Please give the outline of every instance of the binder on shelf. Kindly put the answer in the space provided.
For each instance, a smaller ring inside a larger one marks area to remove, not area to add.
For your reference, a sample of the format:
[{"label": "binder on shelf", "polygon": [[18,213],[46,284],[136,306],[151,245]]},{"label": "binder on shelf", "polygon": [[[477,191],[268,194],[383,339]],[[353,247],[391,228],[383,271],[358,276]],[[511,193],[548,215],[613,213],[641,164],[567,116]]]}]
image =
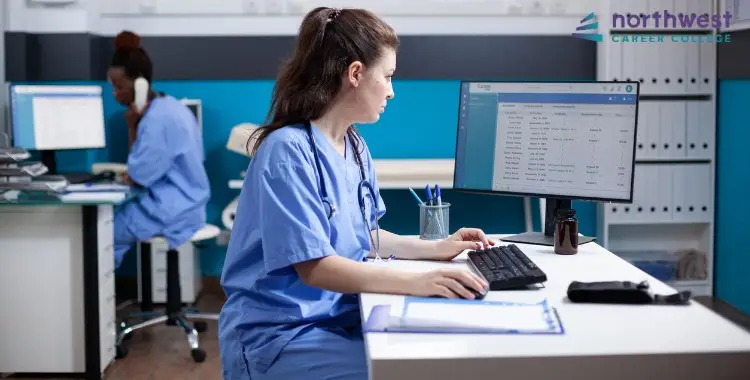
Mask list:
[{"label": "binder on shelf", "polygon": [[651,189],[657,196],[657,210],[654,220],[660,222],[665,222],[672,221],[675,209],[673,205],[673,193],[674,191],[673,182],[671,181],[673,168],[681,164],[674,165],[668,164],[664,165],[651,165]]},{"label": "binder on shelf", "polygon": [[403,308],[399,311],[389,305],[380,305],[374,306],[362,329],[366,332],[403,333],[462,334],[564,334],[565,330],[557,312],[545,299],[537,303],[523,303],[415,297],[406,297]]},{"label": "binder on shelf", "polygon": [[688,78],[685,94],[700,94],[701,90],[700,79],[701,81],[700,56],[700,45],[704,44],[689,44],[682,44],[685,51],[685,56],[686,74]]},{"label": "binder on shelf", "polygon": [[717,58],[716,43],[696,43],[692,44],[682,44],[685,45],[694,45],[699,51],[700,57],[699,64],[700,76],[699,91],[703,94],[709,94],[714,93],[716,68],[715,63]]}]

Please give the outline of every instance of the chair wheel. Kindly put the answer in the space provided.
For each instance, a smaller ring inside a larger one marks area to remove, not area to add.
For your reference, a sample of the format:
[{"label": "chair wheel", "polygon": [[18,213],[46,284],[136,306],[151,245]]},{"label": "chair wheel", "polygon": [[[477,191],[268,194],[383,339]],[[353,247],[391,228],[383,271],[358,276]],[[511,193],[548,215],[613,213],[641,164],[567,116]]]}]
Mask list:
[{"label": "chair wheel", "polygon": [[128,350],[126,346],[124,345],[117,345],[116,348],[116,353],[115,358],[117,359],[121,359],[126,357],[128,353]]},{"label": "chair wheel", "polygon": [[196,363],[200,363],[205,361],[206,355],[205,351],[199,348],[196,348],[191,350],[191,355],[193,359]]},{"label": "chair wheel", "polygon": [[194,327],[197,332],[200,333],[207,331],[208,327],[206,322],[204,321],[198,321],[194,323]]}]

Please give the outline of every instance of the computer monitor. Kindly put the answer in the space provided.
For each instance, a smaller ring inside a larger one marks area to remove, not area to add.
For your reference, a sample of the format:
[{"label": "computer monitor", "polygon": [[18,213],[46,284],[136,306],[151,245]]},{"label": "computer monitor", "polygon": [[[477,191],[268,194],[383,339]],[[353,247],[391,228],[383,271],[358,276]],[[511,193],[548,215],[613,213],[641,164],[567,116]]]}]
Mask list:
[{"label": "computer monitor", "polygon": [[[460,88],[459,115],[453,188],[457,191],[546,198],[545,219],[542,232],[528,232],[501,239],[510,242],[546,245],[553,245],[555,213],[560,209],[572,209],[572,199],[625,203],[632,203],[639,88],[638,82],[523,82],[491,81],[473,82],[463,81]],[[592,241],[594,237],[579,237],[579,244]]]},{"label": "computer monitor", "polygon": [[9,86],[10,98],[9,105],[12,137],[14,146],[42,152],[42,161],[52,174],[57,171],[54,153],[57,150],[102,148],[106,147],[102,91],[101,86],[85,85],[42,85],[13,84]]},{"label": "computer monitor", "polygon": [[202,101],[199,99],[192,99],[184,98],[180,101],[188,107],[188,108],[195,116],[198,123],[199,131],[202,135]]}]

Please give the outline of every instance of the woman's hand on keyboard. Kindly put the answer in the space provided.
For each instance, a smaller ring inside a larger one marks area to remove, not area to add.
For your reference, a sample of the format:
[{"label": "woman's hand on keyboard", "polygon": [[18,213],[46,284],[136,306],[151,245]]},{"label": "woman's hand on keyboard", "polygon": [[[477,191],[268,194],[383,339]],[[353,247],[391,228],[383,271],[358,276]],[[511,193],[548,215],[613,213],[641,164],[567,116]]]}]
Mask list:
[{"label": "woman's hand on keyboard", "polygon": [[494,240],[489,239],[481,229],[473,228],[462,228],[447,238],[436,243],[435,259],[440,260],[451,260],[465,250],[477,250],[491,246],[495,244]]},{"label": "woman's hand on keyboard", "polygon": [[474,299],[475,297],[471,290],[481,293],[485,293],[489,285],[478,276],[466,269],[454,268],[443,268],[414,276],[410,285],[409,290],[413,295],[427,297],[435,296],[449,298],[457,298]]}]

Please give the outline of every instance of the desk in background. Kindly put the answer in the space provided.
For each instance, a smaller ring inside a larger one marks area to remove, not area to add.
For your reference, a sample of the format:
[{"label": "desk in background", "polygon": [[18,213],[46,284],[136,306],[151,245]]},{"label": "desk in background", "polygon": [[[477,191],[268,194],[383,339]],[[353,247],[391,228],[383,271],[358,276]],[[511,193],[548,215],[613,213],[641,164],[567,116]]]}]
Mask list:
[{"label": "desk in background", "polygon": [[[646,274],[595,243],[581,245],[578,255],[570,256],[555,255],[550,247],[517,244],[549,277],[543,290],[490,292],[486,300],[533,302],[546,297],[552,306],[556,307],[567,332],[561,336],[366,333],[365,338],[371,380],[451,380],[465,377],[469,379],[573,379],[577,380],[664,379],[737,379],[750,377],[750,333],[694,301],[689,306],[601,305],[572,304],[566,298],[567,288],[571,281],[598,281],[627,280],[637,282],[647,280],[655,293],[672,294],[674,289]],[[404,296],[362,294],[360,299],[363,319],[367,317],[374,305],[390,304],[392,308],[402,308]],[[401,261],[372,264],[393,266],[412,271],[425,271],[448,265],[466,266],[466,255],[462,254],[452,263]]]},{"label": "desk in background", "polygon": [[104,369],[114,360],[117,329],[115,311],[113,207],[120,202],[106,201],[77,201],[63,202],[54,197],[20,199],[13,203],[0,203],[0,343],[0,373],[80,373],[86,380],[100,379]]}]

